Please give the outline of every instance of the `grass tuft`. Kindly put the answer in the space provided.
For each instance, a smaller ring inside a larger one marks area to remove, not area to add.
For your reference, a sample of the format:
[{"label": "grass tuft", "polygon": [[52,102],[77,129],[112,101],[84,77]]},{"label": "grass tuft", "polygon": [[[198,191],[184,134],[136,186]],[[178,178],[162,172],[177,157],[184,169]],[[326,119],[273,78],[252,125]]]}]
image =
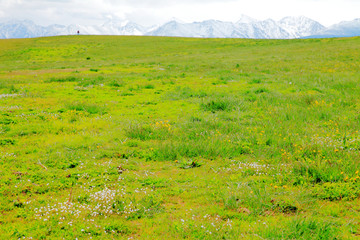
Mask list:
[{"label": "grass tuft", "polygon": [[86,112],[90,114],[96,114],[103,115],[107,113],[106,111],[106,107],[94,104],[83,102],[76,102],[72,103],[69,103],[65,105],[65,108],[69,110],[76,111],[81,111]]}]

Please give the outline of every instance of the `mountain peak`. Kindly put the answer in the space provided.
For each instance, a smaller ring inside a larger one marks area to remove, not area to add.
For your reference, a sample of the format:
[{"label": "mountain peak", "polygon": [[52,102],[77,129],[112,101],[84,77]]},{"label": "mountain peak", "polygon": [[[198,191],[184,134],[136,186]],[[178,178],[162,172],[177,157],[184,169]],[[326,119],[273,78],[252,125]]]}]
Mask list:
[{"label": "mountain peak", "polygon": [[311,20],[311,19],[301,15],[299,16],[287,16],[281,19],[280,21],[287,20]]},{"label": "mountain peak", "polygon": [[235,23],[239,24],[243,23],[247,24],[259,21],[255,19],[243,14],[241,14],[240,19]]},{"label": "mountain peak", "polygon": [[167,21],[166,21],[165,25],[167,23],[174,22],[182,24],[186,24],[185,23],[183,20],[173,17]]},{"label": "mountain peak", "polygon": [[313,20],[304,16],[288,16],[283,18],[279,21],[279,22],[283,24],[289,24],[294,25],[305,24],[317,22]]}]

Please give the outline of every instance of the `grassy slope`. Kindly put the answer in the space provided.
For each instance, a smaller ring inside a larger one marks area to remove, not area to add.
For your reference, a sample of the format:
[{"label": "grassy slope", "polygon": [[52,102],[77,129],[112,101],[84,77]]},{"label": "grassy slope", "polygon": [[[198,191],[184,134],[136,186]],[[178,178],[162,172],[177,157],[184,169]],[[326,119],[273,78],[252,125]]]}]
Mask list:
[{"label": "grassy slope", "polygon": [[71,36],[63,37],[0,41],[0,239],[31,237],[35,239],[116,238],[165,239],[170,238],[247,239],[320,239],[355,238],[359,233],[359,174],[360,72],[360,38],[301,40],[188,39],[181,38]]}]

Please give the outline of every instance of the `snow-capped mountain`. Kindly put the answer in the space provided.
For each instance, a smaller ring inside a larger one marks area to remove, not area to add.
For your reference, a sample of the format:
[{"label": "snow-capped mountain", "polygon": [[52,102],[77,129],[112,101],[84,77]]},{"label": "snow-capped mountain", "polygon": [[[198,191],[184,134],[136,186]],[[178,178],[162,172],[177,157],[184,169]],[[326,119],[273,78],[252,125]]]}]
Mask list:
[{"label": "snow-capped mountain", "polygon": [[181,23],[174,21],[169,22],[150,32],[146,35],[157,36],[169,36],[188,37],[211,38],[216,38],[238,37],[233,35],[236,28],[234,24],[230,22],[224,22],[213,20],[206,20],[208,21],[189,23]]},{"label": "snow-capped mountain", "polygon": [[28,38],[45,36],[68,35],[72,35],[77,33],[79,30],[81,34],[88,35],[143,35],[147,33],[149,29],[132,22],[117,22],[109,21],[100,26],[71,25],[67,26],[59,25],[52,25],[45,27],[37,25],[31,21],[27,20],[23,21],[11,21],[0,24],[0,38]]},{"label": "snow-capped mountain", "polygon": [[267,39],[286,39],[312,37],[360,36],[360,19],[348,22],[342,22],[327,29],[319,23],[306,17],[286,17],[278,21],[270,19],[260,21],[242,14],[238,22],[225,22],[214,20],[209,20],[200,22],[184,23],[177,20],[172,20],[160,26],[144,27],[133,22],[126,21],[122,22],[112,20],[98,26],[72,25],[67,26],[59,25],[51,25],[46,27],[37,25],[31,21],[11,21],[0,24],[0,38],[25,38],[46,36],[67,35],[73,35],[80,31],[80,34],[89,35],[139,35],[162,36],[192,37],[207,38],[244,38]]},{"label": "snow-capped mountain", "polygon": [[124,22],[108,21],[100,27],[102,34],[109,35],[144,35],[148,30],[148,29],[133,22],[126,21]]},{"label": "snow-capped mountain", "polygon": [[28,38],[38,36],[43,36],[46,32],[45,28],[34,24],[33,22],[28,20],[23,20],[25,21],[11,21],[4,23],[0,24],[0,37],[3,38]]},{"label": "snow-capped mountain", "polygon": [[245,38],[266,39],[286,39],[291,38],[291,35],[284,29],[275,21],[271,19],[267,19],[269,20],[259,21],[254,21],[250,23],[246,24],[247,23],[241,23],[237,25],[237,27],[240,31],[241,33],[246,34]]},{"label": "snow-capped mountain", "polygon": [[280,20],[278,23],[281,28],[284,29],[290,34],[291,38],[300,38],[300,37],[312,35],[324,30],[326,28],[317,22],[303,16],[299,16],[301,17],[286,17]]},{"label": "snow-capped mountain", "polygon": [[340,37],[349,37],[360,36],[360,19],[356,19],[352,21],[344,21],[337,24],[333,25],[328,28],[311,35],[309,37],[315,38],[319,38]]},{"label": "snow-capped mountain", "polygon": [[239,21],[235,23],[209,20],[201,22],[187,23],[181,23],[174,21],[169,22],[161,26],[157,29],[148,33],[148,35],[159,36],[176,36],[185,37],[226,38],[244,38],[277,39],[281,39],[298,38],[314,34],[326,28],[317,22],[305,17],[287,17],[277,22],[271,19],[261,21],[242,15]]}]

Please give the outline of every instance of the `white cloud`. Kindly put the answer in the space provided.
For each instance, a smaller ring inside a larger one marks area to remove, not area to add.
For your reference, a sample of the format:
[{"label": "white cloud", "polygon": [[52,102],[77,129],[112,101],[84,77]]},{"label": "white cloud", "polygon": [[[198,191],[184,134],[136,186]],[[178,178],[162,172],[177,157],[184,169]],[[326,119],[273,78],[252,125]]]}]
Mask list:
[{"label": "white cloud", "polygon": [[67,0],[0,0],[0,19],[12,18],[19,19],[29,19],[34,21],[39,24],[46,25],[55,23],[66,24],[78,23],[81,24],[100,24],[110,18],[122,20],[129,19],[144,25],[149,25],[161,23],[174,17],[181,19],[187,22],[198,21],[209,19],[216,19],[224,21],[236,21],[242,13],[258,19],[263,19],[270,18],[279,19],[286,16],[294,16],[303,15],[314,19],[326,25],[329,25],[344,20],[351,20],[360,16],[358,9],[360,9],[360,1],[356,0],[253,0],[184,0],[180,1],[176,0]]}]

